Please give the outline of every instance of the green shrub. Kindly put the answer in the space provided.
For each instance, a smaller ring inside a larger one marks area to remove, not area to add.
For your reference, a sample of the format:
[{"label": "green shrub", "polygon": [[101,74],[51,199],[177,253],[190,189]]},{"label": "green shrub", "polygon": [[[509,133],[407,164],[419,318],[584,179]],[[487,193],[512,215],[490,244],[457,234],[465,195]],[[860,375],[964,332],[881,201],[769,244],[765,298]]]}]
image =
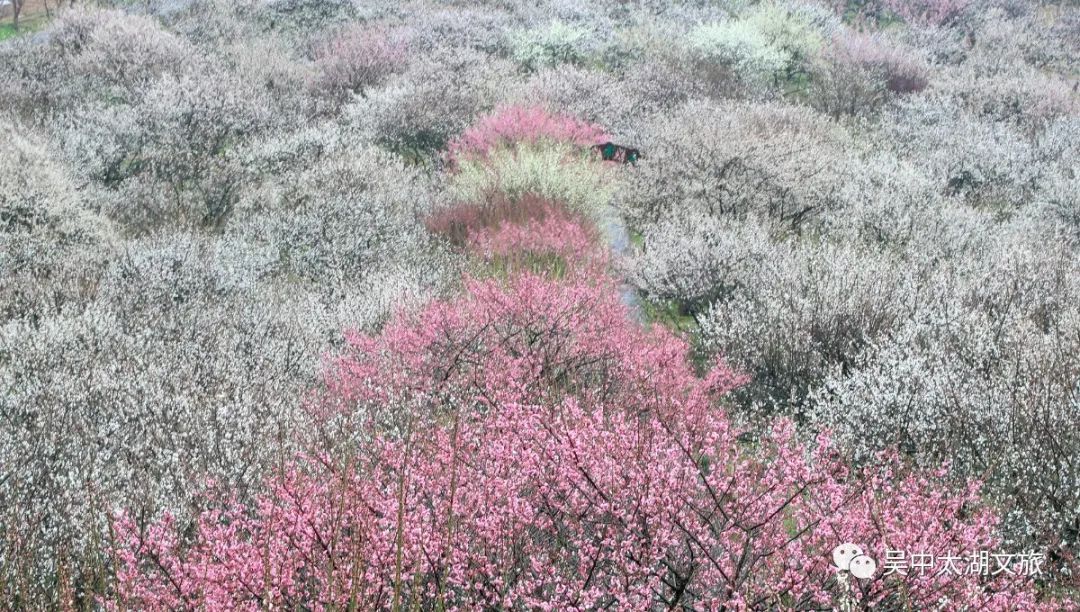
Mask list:
[{"label": "green shrub", "polygon": [[572,209],[592,214],[601,210],[612,194],[612,188],[598,164],[591,161],[570,146],[520,146],[513,149],[494,150],[485,161],[468,160],[460,164],[451,184],[451,196],[462,201],[475,202],[484,200],[500,192],[513,199],[532,194],[564,203]]},{"label": "green shrub", "polygon": [[544,27],[524,30],[512,34],[509,41],[512,58],[523,68],[530,71],[545,67],[568,63],[578,65],[583,64],[588,54],[587,48],[590,31],[584,27],[570,25],[560,21],[554,21]]},{"label": "green shrub", "polygon": [[738,80],[753,83],[767,82],[786,68],[789,59],[788,55],[778,48],[771,45],[766,35],[752,23],[742,20],[701,25],[690,32],[688,38],[689,47],[692,57],[702,63],[726,69]]}]

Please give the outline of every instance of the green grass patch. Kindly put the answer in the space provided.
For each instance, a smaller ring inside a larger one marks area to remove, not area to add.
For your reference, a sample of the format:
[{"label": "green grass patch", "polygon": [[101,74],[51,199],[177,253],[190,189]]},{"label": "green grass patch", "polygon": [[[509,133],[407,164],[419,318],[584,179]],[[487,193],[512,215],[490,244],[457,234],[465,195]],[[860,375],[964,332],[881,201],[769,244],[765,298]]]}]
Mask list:
[{"label": "green grass patch", "polygon": [[693,316],[683,312],[679,304],[675,301],[656,301],[645,299],[641,299],[642,310],[648,322],[660,324],[680,333],[692,333],[697,330],[697,323]]},{"label": "green grass patch", "polygon": [[14,37],[20,33],[20,31],[16,30],[12,24],[8,23],[3,23],[5,24],[0,24],[0,42]]},{"label": "green grass patch", "polygon": [[566,278],[569,271],[569,262],[560,255],[548,253],[535,253],[526,251],[512,256],[495,256],[490,259],[476,258],[476,276],[483,278],[494,277],[504,281],[519,273],[526,272],[557,280]]},{"label": "green grass patch", "polygon": [[677,301],[671,300],[666,301],[652,300],[639,296],[639,304],[646,325],[661,325],[682,337],[690,344],[690,352],[689,357],[692,364],[699,373],[703,373],[711,364],[711,353],[703,342],[698,323],[693,314],[687,313]]},{"label": "green grass patch", "polygon": [[19,30],[15,28],[13,23],[9,22],[4,23],[0,23],[0,42],[13,38],[40,30],[47,23],[48,19],[46,15],[36,15],[20,20]]}]

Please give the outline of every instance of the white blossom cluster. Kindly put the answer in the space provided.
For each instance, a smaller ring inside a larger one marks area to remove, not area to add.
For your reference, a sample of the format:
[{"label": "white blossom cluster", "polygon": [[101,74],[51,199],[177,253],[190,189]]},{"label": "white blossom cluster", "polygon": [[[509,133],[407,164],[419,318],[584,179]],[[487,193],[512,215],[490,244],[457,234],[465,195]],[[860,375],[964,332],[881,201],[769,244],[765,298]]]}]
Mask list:
[{"label": "white blossom cluster", "polygon": [[650,143],[646,162],[630,176],[619,203],[632,223],[645,227],[676,214],[743,220],[754,217],[791,228],[833,206],[851,165],[846,159],[851,137],[846,130],[809,108],[776,102],[765,103],[693,101],[657,117],[654,123],[642,126],[640,139]]},{"label": "white blossom cluster", "polygon": [[[334,109],[338,92],[322,85],[317,54],[305,48],[353,13],[324,15],[324,2],[278,3],[230,8],[227,3],[175,2],[160,5],[160,15],[86,8],[65,11],[42,32],[1,45],[0,94],[13,135],[0,140],[0,529],[0,562],[5,600],[18,580],[21,601],[55,602],[55,577],[63,572],[86,585],[103,562],[110,514],[125,508],[149,519],[166,510],[184,518],[197,509],[209,482],[244,495],[272,467],[303,449],[315,433],[303,400],[320,385],[321,362],[349,328],[372,329],[391,312],[443,288],[457,265],[423,227],[422,216],[439,195],[438,178],[375,144],[378,136]],[[298,11],[313,20],[284,33],[266,25]],[[472,104],[444,138],[459,130],[482,108]],[[220,19],[206,20],[201,10],[221,10]]]},{"label": "white blossom cluster", "polygon": [[839,41],[809,65],[805,100],[694,99],[637,126],[649,148],[617,198],[640,244],[626,271],[645,298],[695,331],[702,353],[724,355],[753,378],[736,396],[747,418],[789,413],[809,431],[831,430],[856,460],[871,460],[878,451],[897,447],[923,466],[949,461],[954,476],[979,479],[1005,517],[1005,531],[1013,541],[1075,548],[1080,537],[1080,371],[1078,367],[1080,262],[1076,66],[1076,11],[1040,12],[1018,3],[976,3],[957,25],[888,29],[868,38],[842,28]]}]

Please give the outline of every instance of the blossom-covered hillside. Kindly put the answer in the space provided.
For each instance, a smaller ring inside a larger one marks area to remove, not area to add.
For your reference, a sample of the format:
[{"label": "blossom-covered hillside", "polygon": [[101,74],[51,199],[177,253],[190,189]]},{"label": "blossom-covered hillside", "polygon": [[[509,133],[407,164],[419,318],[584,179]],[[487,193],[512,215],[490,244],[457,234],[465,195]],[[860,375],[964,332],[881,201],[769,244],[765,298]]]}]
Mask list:
[{"label": "blossom-covered hillside", "polygon": [[8,609],[694,610],[859,609],[1070,610],[1080,597],[1080,203],[1078,186],[1080,11],[1070,2],[999,0],[733,0],[714,2],[469,2],[333,0],[142,0],[65,4],[25,17],[0,50],[0,423],[0,599]]}]

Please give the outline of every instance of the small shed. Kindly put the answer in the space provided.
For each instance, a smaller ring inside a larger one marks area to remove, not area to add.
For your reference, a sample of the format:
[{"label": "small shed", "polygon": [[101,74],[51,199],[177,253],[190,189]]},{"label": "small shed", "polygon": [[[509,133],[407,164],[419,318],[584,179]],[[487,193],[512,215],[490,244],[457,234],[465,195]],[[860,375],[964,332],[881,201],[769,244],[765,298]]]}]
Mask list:
[{"label": "small shed", "polygon": [[616,144],[611,142],[607,142],[593,145],[590,149],[599,155],[605,161],[613,161],[619,163],[627,163],[634,164],[642,155],[638,149]]}]

